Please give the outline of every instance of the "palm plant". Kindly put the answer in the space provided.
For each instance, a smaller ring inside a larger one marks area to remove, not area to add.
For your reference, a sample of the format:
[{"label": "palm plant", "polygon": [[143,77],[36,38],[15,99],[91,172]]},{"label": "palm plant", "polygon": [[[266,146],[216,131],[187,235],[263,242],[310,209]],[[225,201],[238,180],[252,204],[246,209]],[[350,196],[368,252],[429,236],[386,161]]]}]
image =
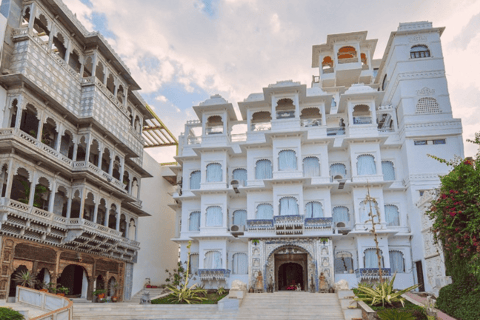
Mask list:
[{"label": "palm plant", "polygon": [[174,285],[168,285],[167,288],[172,292],[167,298],[169,302],[177,304],[181,303],[185,303],[189,304],[194,303],[198,303],[206,300],[206,290],[202,288],[196,288],[197,284],[193,284],[192,286],[188,287],[189,278],[190,252],[191,242],[190,240],[187,246],[188,250],[188,255],[187,266],[185,274],[185,280],[183,284],[178,287]]},{"label": "palm plant", "polygon": [[372,288],[364,284],[359,284],[358,288],[359,294],[355,299],[357,301],[362,301],[366,302],[371,305],[377,305],[381,304],[385,307],[385,303],[392,305],[396,302],[400,302],[404,307],[404,301],[405,299],[400,296],[418,287],[418,285],[414,285],[402,290],[397,291],[393,289],[393,285],[395,280],[396,272],[389,283],[389,280],[379,284]]},{"label": "palm plant", "polygon": [[26,271],[22,271],[19,273],[17,273],[13,279],[14,281],[19,283],[21,286],[33,288],[36,282],[36,277],[28,270],[24,270]]}]

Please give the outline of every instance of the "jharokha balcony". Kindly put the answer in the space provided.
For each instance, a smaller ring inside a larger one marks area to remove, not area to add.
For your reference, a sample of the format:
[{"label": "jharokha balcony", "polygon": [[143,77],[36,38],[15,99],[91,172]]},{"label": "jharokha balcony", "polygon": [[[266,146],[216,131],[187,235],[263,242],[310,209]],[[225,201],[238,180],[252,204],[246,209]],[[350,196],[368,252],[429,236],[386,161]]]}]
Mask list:
[{"label": "jharokha balcony", "polygon": [[57,214],[14,200],[6,198],[0,198],[0,229],[4,234],[11,235],[16,237],[21,236],[30,240],[68,248],[74,248],[78,250],[101,255],[110,256],[130,262],[135,262],[136,258],[136,252],[140,249],[139,242],[124,237],[128,232],[115,230],[103,225],[81,218],[67,218]]},{"label": "jharokha balcony", "polygon": [[230,277],[231,270],[225,269],[199,269],[198,272],[201,281],[226,281],[226,279]]},{"label": "jharokha balcony", "polygon": [[[380,275],[379,268],[359,268],[361,269],[356,269],[355,272],[357,278],[361,279],[361,281],[375,281],[379,279]],[[391,277],[391,269],[389,268],[381,268],[382,272],[382,278],[387,278]]]},{"label": "jharokha balcony", "polygon": [[281,216],[274,216],[273,219],[257,219],[247,220],[247,228],[249,232],[275,232],[276,235],[299,235],[304,234],[305,231],[328,231],[332,232],[332,217],[327,217],[307,218],[303,215],[285,215]]}]

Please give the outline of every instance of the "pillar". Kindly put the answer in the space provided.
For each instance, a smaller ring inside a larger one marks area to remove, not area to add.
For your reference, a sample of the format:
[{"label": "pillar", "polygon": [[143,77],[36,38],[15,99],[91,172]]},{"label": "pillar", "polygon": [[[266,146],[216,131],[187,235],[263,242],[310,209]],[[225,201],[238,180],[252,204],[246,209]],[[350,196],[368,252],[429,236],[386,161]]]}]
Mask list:
[{"label": "pillar", "polygon": [[20,127],[21,121],[23,114],[24,109],[26,109],[26,106],[22,106],[22,104],[20,101],[17,106],[17,115],[15,125],[15,129],[19,129]]},{"label": "pillar", "polygon": [[50,191],[48,207],[48,212],[53,212],[54,208],[55,191],[56,189],[56,180],[54,180],[51,186],[51,191]]},{"label": "pillar", "polygon": [[[66,218],[70,219],[71,215],[72,199],[70,196],[67,201],[67,216]],[[73,196],[73,195],[74,194],[70,195]]]},{"label": "pillar", "polygon": [[80,206],[80,210],[79,217],[83,219],[84,214],[85,200],[86,189],[85,186],[82,190]]},{"label": "pillar", "polygon": [[97,223],[98,209],[99,204],[97,203],[95,203],[94,207],[94,211],[93,222],[96,223]]},{"label": "pillar", "polygon": [[116,230],[119,231],[120,231],[119,226],[120,228],[120,223],[121,213],[119,209],[117,209],[118,211],[116,214]]},{"label": "pillar", "polygon": [[5,198],[10,198],[13,181],[14,174],[13,173],[13,159],[10,159],[8,166],[7,173],[7,180],[6,189]]},{"label": "pillar", "polygon": [[126,215],[126,225],[125,234],[125,238],[129,238],[129,229],[130,217]]},{"label": "pillar", "polygon": [[68,65],[70,57],[70,55],[72,44],[72,40],[68,40],[68,44],[66,50],[65,57],[65,61],[67,65]]},{"label": "pillar", "polygon": [[76,143],[74,143],[74,148],[72,157],[74,162],[75,160],[76,162],[77,158],[78,144]]},{"label": "pillar", "polygon": [[37,130],[37,140],[41,141],[42,140],[43,122],[43,112],[39,112],[37,115],[39,118],[39,122]]},{"label": "pillar", "polygon": [[54,33],[55,35],[55,27],[52,23],[52,28],[51,28],[52,30],[50,31],[48,44],[47,51],[50,52],[52,48]]},{"label": "pillar", "polygon": [[120,177],[119,179],[122,184],[123,184],[123,180],[125,169],[124,170],[125,164],[125,160],[123,159],[121,159],[120,170]]},{"label": "pillar", "polygon": [[108,172],[109,175],[112,176],[113,170],[113,165],[115,157],[114,153],[112,151],[110,157],[110,162]]},{"label": "pillar", "polygon": [[101,147],[100,146],[99,144],[99,156],[98,163],[97,167],[101,169],[101,165],[103,156],[103,151]]},{"label": "pillar", "polygon": [[97,51],[95,50],[93,55],[92,62],[92,72],[91,76],[94,77],[95,77],[96,73],[96,68],[98,59],[97,56]]},{"label": "pillar", "polygon": [[109,207],[109,203],[106,203],[106,208],[105,217],[104,226],[107,227],[108,227],[109,219],[110,211]]},{"label": "pillar", "polygon": [[36,4],[34,3],[32,3],[30,7],[30,18],[28,27],[29,31],[29,33],[33,30],[35,17],[36,15]]},{"label": "pillar", "polygon": [[128,85],[125,89],[125,95],[123,103],[126,108],[127,106],[128,96],[128,92],[129,90]]},{"label": "pillar", "polygon": [[32,180],[30,186],[29,202],[28,203],[29,206],[32,207],[34,203],[35,187],[35,173],[33,173],[32,176]]},{"label": "pillar", "polygon": [[90,152],[92,140],[91,138],[91,134],[90,133],[87,140],[86,138],[86,161],[87,165],[88,165],[90,158]]}]

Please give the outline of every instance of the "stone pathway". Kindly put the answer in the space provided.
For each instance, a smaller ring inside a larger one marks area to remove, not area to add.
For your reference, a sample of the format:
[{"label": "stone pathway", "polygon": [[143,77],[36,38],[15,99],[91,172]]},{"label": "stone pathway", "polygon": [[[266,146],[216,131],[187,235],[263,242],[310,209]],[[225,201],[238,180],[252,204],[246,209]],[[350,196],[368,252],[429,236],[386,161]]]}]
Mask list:
[{"label": "stone pathway", "polygon": [[277,292],[273,293],[253,294],[247,294],[238,312],[237,319],[270,319],[274,320],[289,319],[305,319],[328,320],[344,320],[344,316],[338,298],[336,294],[315,294],[303,292]]}]

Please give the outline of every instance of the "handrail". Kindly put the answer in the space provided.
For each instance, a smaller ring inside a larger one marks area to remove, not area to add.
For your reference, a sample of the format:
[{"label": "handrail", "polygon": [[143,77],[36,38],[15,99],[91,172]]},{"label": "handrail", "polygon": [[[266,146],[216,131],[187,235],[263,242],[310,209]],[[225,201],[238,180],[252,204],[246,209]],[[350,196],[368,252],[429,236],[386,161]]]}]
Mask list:
[{"label": "handrail", "polygon": [[[34,317],[29,320],[56,320],[58,315],[61,313],[68,312],[68,320],[73,319],[73,301],[64,297],[49,293],[21,286],[17,286],[16,298],[16,302],[18,302],[34,306],[40,308],[45,311],[46,307],[46,298],[49,296],[55,299],[60,299],[64,300],[63,302],[64,306],[58,309],[49,312],[40,316]],[[41,305],[33,304],[25,301],[21,301],[20,293],[22,290],[34,293],[42,296]],[[67,304],[65,307],[65,303]]]}]

